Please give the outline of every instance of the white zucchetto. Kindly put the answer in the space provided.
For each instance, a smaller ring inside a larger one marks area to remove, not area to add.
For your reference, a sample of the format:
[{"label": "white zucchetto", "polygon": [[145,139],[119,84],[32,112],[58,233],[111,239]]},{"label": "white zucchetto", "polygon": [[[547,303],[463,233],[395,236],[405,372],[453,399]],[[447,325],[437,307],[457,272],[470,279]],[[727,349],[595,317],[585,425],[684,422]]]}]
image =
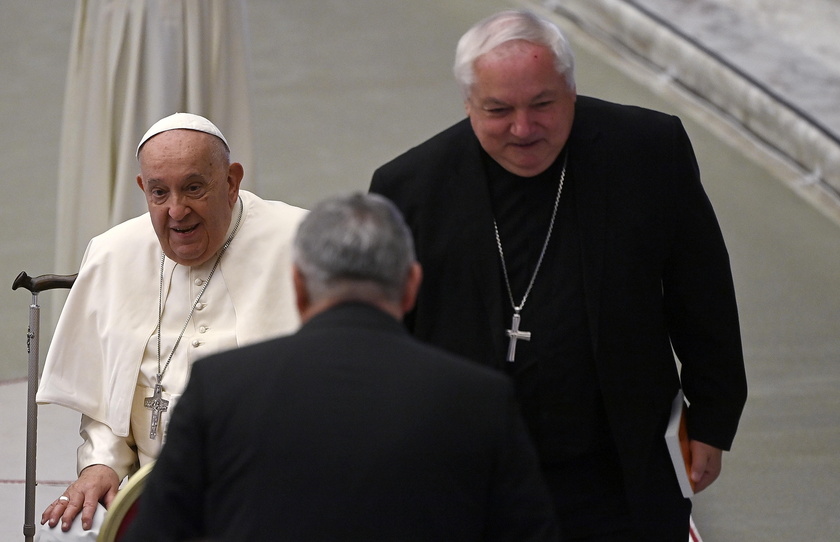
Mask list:
[{"label": "white zucchetto", "polygon": [[185,129],[203,132],[218,137],[230,151],[230,148],[224,136],[218,128],[209,120],[201,116],[189,113],[175,113],[160,120],[151,126],[141,139],[137,147],[135,155],[139,158],[139,152],[142,146],[152,137],[163,132],[179,129]]}]

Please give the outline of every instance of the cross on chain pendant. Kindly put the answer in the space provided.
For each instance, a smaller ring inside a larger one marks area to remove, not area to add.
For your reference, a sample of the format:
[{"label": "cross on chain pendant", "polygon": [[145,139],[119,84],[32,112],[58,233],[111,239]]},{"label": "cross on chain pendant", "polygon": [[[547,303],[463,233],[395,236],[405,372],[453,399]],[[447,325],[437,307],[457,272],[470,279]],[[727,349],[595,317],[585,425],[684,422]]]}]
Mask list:
[{"label": "cross on chain pendant", "polygon": [[161,384],[157,383],[154,388],[154,396],[144,399],[144,406],[152,411],[151,418],[151,424],[149,436],[150,440],[155,440],[157,435],[157,431],[160,419],[160,414],[168,410],[169,401],[162,398],[162,388]]},{"label": "cross on chain pendant", "polygon": [[523,331],[519,331],[520,316],[517,310],[513,315],[511,328],[506,333],[510,339],[507,357],[508,362],[515,362],[516,341],[520,339],[526,341],[530,341],[531,337],[531,332]]}]

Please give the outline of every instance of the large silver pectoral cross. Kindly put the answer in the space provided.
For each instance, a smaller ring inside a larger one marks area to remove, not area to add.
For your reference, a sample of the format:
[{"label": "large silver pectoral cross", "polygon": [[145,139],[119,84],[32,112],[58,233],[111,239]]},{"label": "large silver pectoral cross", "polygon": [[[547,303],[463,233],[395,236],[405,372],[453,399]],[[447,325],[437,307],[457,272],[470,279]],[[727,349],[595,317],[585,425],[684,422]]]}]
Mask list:
[{"label": "large silver pectoral cross", "polygon": [[155,384],[153,396],[145,399],[144,402],[144,406],[152,411],[151,418],[151,424],[149,436],[150,440],[155,440],[157,435],[157,431],[160,419],[160,414],[168,410],[169,401],[162,398],[162,387],[159,383]]},{"label": "large silver pectoral cross", "polygon": [[526,341],[530,341],[531,333],[526,331],[519,331],[520,316],[517,311],[513,315],[511,329],[507,330],[507,334],[510,339],[507,357],[508,362],[515,362],[516,345],[516,341],[520,339]]}]

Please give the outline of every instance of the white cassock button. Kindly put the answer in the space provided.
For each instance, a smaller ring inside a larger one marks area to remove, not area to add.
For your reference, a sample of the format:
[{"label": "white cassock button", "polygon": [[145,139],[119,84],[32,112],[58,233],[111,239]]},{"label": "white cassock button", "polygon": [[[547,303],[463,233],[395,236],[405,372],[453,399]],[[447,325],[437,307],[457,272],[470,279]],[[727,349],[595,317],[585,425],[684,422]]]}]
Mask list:
[{"label": "white cassock button", "polygon": [[196,286],[201,286],[204,284],[204,280],[200,278],[196,278],[194,282]]},{"label": "white cassock button", "polygon": [[201,333],[205,333],[208,329],[208,327],[203,325],[199,327],[199,332]]},{"label": "white cassock button", "polygon": [[193,347],[197,347],[201,345],[201,342],[197,339],[192,341],[192,345]]},{"label": "white cassock button", "polygon": [[206,303],[198,303],[196,306],[196,310],[200,311],[204,309],[206,307]]}]

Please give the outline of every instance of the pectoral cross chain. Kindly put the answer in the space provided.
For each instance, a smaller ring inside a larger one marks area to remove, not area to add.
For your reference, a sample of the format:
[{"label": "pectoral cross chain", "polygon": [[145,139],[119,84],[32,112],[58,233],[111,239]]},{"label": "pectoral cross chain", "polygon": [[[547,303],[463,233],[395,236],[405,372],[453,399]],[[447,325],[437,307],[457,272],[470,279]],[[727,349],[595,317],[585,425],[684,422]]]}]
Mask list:
[{"label": "pectoral cross chain", "polygon": [[149,436],[150,440],[155,440],[157,435],[157,431],[160,419],[160,414],[168,410],[169,401],[162,398],[162,387],[159,383],[155,384],[153,396],[145,399],[144,402],[144,406],[152,411],[151,418],[151,424]]},{"label": "pectoral cross chain", "polygon": [[531,332],[523,331],[519,331],[520,316],[517,311],[513,315],[511,329],[505,331],[510,339],[507,357],[508,362],[515,362],[516,345],[516,341],[520,339],[526,341],[530,341],[531,337]]},{"label": "pectoral cross chain", "polygon": [[500,259],[502,274],[511,306],[514,310],[511,328],[506,332],[510,340],[507,358],[507,362],[514,362],[515,358],[516,340],[530,341],[531,333],[519,330],[520,315],[519,311],[524,307],[538,274],[549,243],[554,226],[565,178],[568,154],[565,154],[563,164],[549,226],[544,243],[533,273],[521,301],[517,307],[514,299],[506,266],[504,253],[498,227],[495,217],[493,223],[495,236]]}]

